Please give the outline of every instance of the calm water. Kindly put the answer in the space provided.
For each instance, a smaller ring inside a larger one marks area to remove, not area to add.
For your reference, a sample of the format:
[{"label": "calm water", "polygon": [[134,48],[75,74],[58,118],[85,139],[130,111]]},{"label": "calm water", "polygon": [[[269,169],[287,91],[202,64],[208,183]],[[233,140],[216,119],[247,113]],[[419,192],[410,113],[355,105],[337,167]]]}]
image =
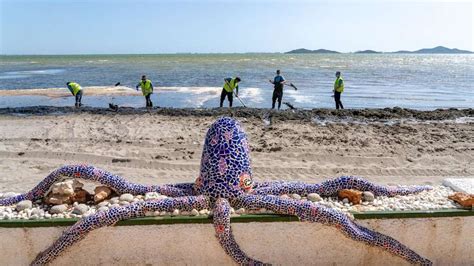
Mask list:
[{"label": "calm water", "polygon": [[[76,56],[0,56],[0,90],[5,90],[65,87],[65,82],[70,80],[80,83],[83,87],[92,86],[110,86],[118,82],[133,88],[142,74],[147,74],[158,88],[158,92],[154,96],[155,105],[181,107],[214,107],[218,105],[218,98],[224,77],[239,75],[244,80],[241,84],[241,95],[246,104],[253,107],[270,107],[273,87],[267,80],[273,77],[276,69],[280,69],[287,80],[292,82],[300,89],[296,92],[289,87],[285,88],[284,99],[301,108],[326,107],[333,107],[332,88],[335,70],[341,71],[345,80],[345,90],[342,100],[346,108],[379,108],[396,106],[419,109],[429,109],[455,107],[459,108],[474,107],[474,55],[368,55],[356,54],[322,55],[254,54],[180,55],[98,55]],[[60,98],[19,96],[15,97],[0,97],[0,107],[34,105],[71,105],[73,101],[72,97]],[[134,106],[144,106],[142,97],[123,96],[115,98],[115,102],[125,105]],[[83,100],[86,105],[106,107],[107,98],[87,95],[87,90]],[[159,87],[180,87],[175,90],[159,91]]]}]

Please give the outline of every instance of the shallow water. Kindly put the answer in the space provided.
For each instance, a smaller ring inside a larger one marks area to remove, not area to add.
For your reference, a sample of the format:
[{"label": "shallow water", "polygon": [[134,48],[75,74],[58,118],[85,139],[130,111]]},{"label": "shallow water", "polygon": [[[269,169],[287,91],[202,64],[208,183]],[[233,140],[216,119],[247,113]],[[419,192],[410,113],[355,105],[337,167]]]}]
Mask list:
[{"label": "shallow water", "polygon": [[[241,84],[241,97],[247,106],[256,107],[270,107],[273,87],[267,80],[273,78],[275,69],[280,68],[287,80],[293,82],[298,88],[298,92],[286,86],[283,101],[288,101],[300,108],[333,107],[332,88],[335,70],[341,71],[345,80],[345,91],[342,98],[345,108],[377,108],[397,106],[424,110],[449,107],[464,108],[474,106],[474,55],[411,55],[389,54],[366,55],[360,54],[319,55],[263,54],[177,54],[175,55],[90,55],[68,56],[0,56],[0,90],[8,90],[65,87],[66,81],[76,81],[85,87],[92,86],[112,86],[119,81],[123,86],[134,87],[142,74],[147,74],[158,88],[157,93],[153,96],[155,105],[166,107],[214,107],[218,105],[221,86],[225,77],[239,75],[244,80]],[[11,97],[1,96],[0,107],[7,107],[41,105],[51,105],[60,106],[73,104],[72,96],[61,99],[37,96],[19,96]],[[144,97],[128,96],[113,97],[115,103],[133,107],[144,106]],[[88,95],[86,90],[83,103],[88,106],[105,107],[112,97]],[[234,99],[235,105],[241,105],[238,100]],[[161,91],[160,87],[167,87]]]}]

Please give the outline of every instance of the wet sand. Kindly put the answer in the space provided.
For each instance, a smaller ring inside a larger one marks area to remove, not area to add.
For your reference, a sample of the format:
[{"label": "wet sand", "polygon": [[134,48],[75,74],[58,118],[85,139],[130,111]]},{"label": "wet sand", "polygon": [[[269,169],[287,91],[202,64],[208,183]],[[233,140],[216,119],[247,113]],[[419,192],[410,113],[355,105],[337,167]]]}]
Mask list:
[{"label": "wet sand", "polygon": [[342,175],[357,175],[382,184],[440,184],[443,179],[449,177],[474,178],[474,109],[422,111],[397,108],[335,111],[328,109],[286,111],[270,113],[267,109],[236,108],[231,112],[227,109],[154,109],[149,112],[145,109],[121,108],[117,113],[98,108],[86,108],[79,110],[67,107],[0,108],[0,192],[14,191],[21,192],[29,190],[53,170],[62,165],[72,163],[89,163],[121,175],[132,181],[149,184],[187,182],[193,182],[198,174],[202,146],[207,127],[219,116],[232,115],[241,121],[249,137],[254,175],[257,180],[296,180],[308,182],[319,182],[325,179]]}]

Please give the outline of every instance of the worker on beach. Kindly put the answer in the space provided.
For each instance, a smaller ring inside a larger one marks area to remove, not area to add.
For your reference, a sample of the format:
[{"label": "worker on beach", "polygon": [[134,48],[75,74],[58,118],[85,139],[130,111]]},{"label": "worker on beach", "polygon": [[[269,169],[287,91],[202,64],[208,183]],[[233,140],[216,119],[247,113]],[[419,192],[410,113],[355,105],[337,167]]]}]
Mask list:
[{"label": "worker on beach", "polygon": [[147,79],[146,75],[142,75],[141,80],[136,86],[136,90],[138,91],[138,87],[141,87],[141,90],[144,97],[145,95],[146,103],[146,107],[149,108],[153,107],[153,104],[151,100],[151,94],[153,94],[153,88],[154,90],[152,83],[149,79]]},{"label": "worker on beach", "polygon": [[274,85],[274,89],[272,99],[272,109],[276,108],[275,107],[276,100],[278,100],[278,110],[280,109],[282,101],[283,93],[283,89],[286,82],[283,76],[280,75],[280,70],[276,70],[276,75],[273,80],[274,81],[270,80],[268,81]]},{"label": "worker on beach", "polygon": [[341,95],[344,90],[344,82],[341,76],[341,72],[339,71],[337,71],[335,75],[336,77],[336,79],[334,83],[334,90],[333,88],[335,102],[336,104],[336,109],[340,109],[338,108],[344,109],[343,105],[340,99],[341,97]]},{"label": "worker on beach", "polygon": [[75,107],[78,108],[82,106],[81,100],[82,100],[83,91],[81,87],[78,83],[74,82],[68,82],[66,83],[69,90],[75,97]]},{"label": "worker on beach", "polygon": [[238,96],[238,84],[241,80],[240,77],[228,78],[224,79],[225,83],[224,82],[222,93],[221,91],[220,103],[220,107],[223,107],[223,103],[226,97],[228,97],[227,98],[229,102],[229,107],[232,107],[234,89],[236,90],[235,94],[237,98]]}]

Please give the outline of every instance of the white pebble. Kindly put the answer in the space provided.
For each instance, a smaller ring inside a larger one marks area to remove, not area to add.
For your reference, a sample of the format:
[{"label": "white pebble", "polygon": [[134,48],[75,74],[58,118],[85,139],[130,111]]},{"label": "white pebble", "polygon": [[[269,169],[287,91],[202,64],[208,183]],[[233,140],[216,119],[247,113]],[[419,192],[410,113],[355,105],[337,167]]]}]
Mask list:
[{"label": "white pebble", "polygon": [[56,205],[52,207],[51,208],[49,212],[52,214],[57,214],[62,213],[66,211],[67,211],[68,207],[66,204],[62,204],[64,205]]},{"label": "white pebble", "polygon": [[145,200],[154,200],[159,198],[160,194],[156,192],[147,192],[145,195]]},{"label": "white pebble", "polygon": [[130,203],[131,202],[133,201],[134,197],[132,194],[127,193],[125,194],[120,195],[120,196],[119,200],[121,201],[125,201]]},{"label": "white pebble", "polygon": [[81,215],[85,214],[89,209],[90,208],[86,205],[84,204],[80,204],[76,206],[75,206],[72,212],[72,213],[76,214]]},{"label": "white pebble", "polygon": [[191,212],[191,215],[194,216],[198,216],[199,214],[199,212],[195,209],[194,208]]},{"label": "white pebble", "polygon": [[97,210],[100,211],[104,211],[102,212],[107,211],[110,209],[108,207],[104,206],[101,207]]},{"label": "white pebble", "polygon": [[32,202],[29,200],[25,200],[18,202],[16,206],[16,210],[19,211],[27,209],[31,209],[32,207]]},{"label": "white pebble", "polygon": [[118,197],[114,197],[109,200],[111,204],[118,204],[120,200],[119,199]]},{"label": "white pebble", "polygon": [[109,205],[110,204],[107,200],[105,201],[100,202],[97,206],[100,207],[105,207]]},{"label": "white pebble", "polygon": [[301,196],[300,195],[295,193],[296,194],[292,194],[291,197],[296,200],[300,200],[301,198]]},{"label": "white pebble", "polygon": [[307,195],[308,200],[312,201],[313,202],[318,202],[322,200],[322,199],[319,194],[315,193],[311,193]]}]

